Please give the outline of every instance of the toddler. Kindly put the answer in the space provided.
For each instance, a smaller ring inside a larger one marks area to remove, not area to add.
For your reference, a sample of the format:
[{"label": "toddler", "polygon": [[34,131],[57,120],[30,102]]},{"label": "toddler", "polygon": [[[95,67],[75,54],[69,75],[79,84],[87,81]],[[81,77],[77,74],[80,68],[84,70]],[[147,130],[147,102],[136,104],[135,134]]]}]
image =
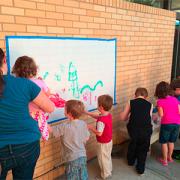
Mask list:
[{"label": "toddler", "polygon": [[87,180],[88,178],[87,168],[86,166],[87,162],[85,144],[87,140],[88,140],[90,135],[88,130],[87,125],[84,121],[79,119],[80,117],[84,112],[84,106],[82,102],[77,100],[70,100],[65,103],[65,107],[64,112],[65,110],[65,115],[69,120],[69,122],[58,124],[60,125],[54,126],[52,127],[52,131],[54,136],[57,137],[61,137],[63,142],[65,155],[66,165],[66,175],[68,180]]},{"label": "toddler", "polygon": [[100,167],[101,173],[101,177],[99,178],[97,177],[96,179],[104,179],[108,178],[112,176],[112,161],[111,157],[112,145],[113,145],[112,140],[112,116],[109,111],[111,108],[113,104],[113,100],[111,96],[107,95],[102,95],[98,97],[98,110],[100,113],[101,114],[97,114],[92,112],[87,112],[85,113],[96,119],[96,128],[93,128],[95,127],[89,125],[89,129],[96,135],[97,143],[97,154],[98,162]]},{"label": "toddler", "polygon": [[[26,78],[30,79],[32,81],[40,87],[48,97],[50,94],[49,89],[43,80],[36,78],[38,68],[36,64],[32,58],[27,56],[20,56],[16,61],[12,70],[12,73],[16,75],[17,77]],[[41,133],[42,135],[42,139],[44,140],[48,140],[49,136],[49,127],[47,123],[48,115],[41,109],[36,105],[34,103],[30,103],[29,106],[30,115],[37,121],[38,121],[38,125]]]},{"label": "toddler", "polygon": [[174,142],[176,142],[178,136],[180,120],[180,107],[179,103],[177,99],[171,95],[172,91],[169,84],[166,82],[163,81],[156,85],[155,96],[158,98],[157,103],[159,116],[161,117],[161,123],[160,132],[159,141],[161,144],[162,157],[158,159],[162,164],[162,165],[167,166],[168,164],[168,162],[173,162],[172,155],[174,148]]},{"label": "toddler", "polygon": [[130,142],[128,147],[127,158],[128,164],[129,166],[133,166],[137,160],[136,166],[136,170],[138,174],[143,174],[145,170],[145,166],[147,154],[148,150],[149,151],[151,135],[152,135],[152,127],[151,118],[153,109],[153,105],[149,102],[146,100],[148,96],[148,92],[147,89],[141,87],[136,89],[135,94],[135,99],[130,100],[130,101],[126,106],[123,112],[121,112],[120,117],[121,120],[127,120],[129,116],[129,121],[127,125],[128,132],[130,137]]}]

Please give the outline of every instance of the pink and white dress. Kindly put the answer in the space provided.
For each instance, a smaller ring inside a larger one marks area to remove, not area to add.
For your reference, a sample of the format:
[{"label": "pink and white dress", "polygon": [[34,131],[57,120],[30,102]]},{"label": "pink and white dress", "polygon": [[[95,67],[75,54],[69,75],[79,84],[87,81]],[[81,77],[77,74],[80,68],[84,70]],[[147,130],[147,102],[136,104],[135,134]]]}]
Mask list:
[{"label": "pink and white dress", "polygon": [[[47,113],[46,113],[35,104],[32,101],[29,105],[29,108],[30,114],[34,120],[38,121],[39,130],[40,130],[42,137],[43,140],[48,140],[49,136],[48,124],[47,123],[48,117],[49,117]],[[48,92],[49,88],[47,86],[44,82],[43,80],[34,78],[29,79],[32,81],[40,87],[44,92]]]}]

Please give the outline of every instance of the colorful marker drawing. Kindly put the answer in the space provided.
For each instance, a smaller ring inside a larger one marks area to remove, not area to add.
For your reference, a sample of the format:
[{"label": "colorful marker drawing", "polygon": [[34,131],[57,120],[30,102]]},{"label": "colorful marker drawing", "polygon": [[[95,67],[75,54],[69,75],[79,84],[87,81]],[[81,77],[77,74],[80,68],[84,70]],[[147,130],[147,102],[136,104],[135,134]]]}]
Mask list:
[{"label": "colorful marker drawing", "polygon": [[49,74],[49,72],[45,72],[43,76],[41,77],[45,80]]},{"label": "colorful marker drawing", "polygon": [[55,78],[56,81],[60,82],[61,80],[62,74],[64,74],[65,70],[65,66],[61,64],[60,66],[59,64],[59,72],[54,74]]},{"label": "colorful marker drawing", "polygon": [[87,85],[83,86],[80,91],[81,95],[82,94],[84,90],[89,89],[91,92],[96,90],[96,88],[99,84],[102,88],[103,87],[103,83],[100,79],[95,85],[92,89],[89,85]]},{"label": "colorful marker drawing", "polygon": [[83,100],[90,104],[91,105],[94,99],[95,103],[96,101],[97,97],[96,94],[94,98],[93,99],[94,93],[91,92],[94,92],[97,88],[97,86],[99,86],[103,87],[103,83],[100,79],[94,86],[93,88],[88,85],[84,85],[81,89],[80,92],[82,95]]},{"label": "colorful marker drawing", "polygon": [[53,75],[55,76],[56,81],[59,81],[60,83],[61,79],[61,76],[58,74]]},{"label": "colorful marker drawing", "polygon": [[[97,96],[96,91],[97,87],[103,87],[104,85],[104,83],[100,80],[98,80],[94,86],[91,86],[88,84],[83,85],[81,89],[79,86],[78,77],[78,73],[77,69],[73,63],[74,62],[70,62],[68,68],[68,81],[70,85],[69,89],[64,88],[66,87],[63,87],[59,90],[64,94],[66,90],[67,90],[71,93],[72,93],[73,98],[80,99],[81,99],[88,104],[91,105],[95,102],[97,101]],[[61,98],[59,94],[57,93],[50,95],[50,100],[55,104],[56,108],[63,108],[65,104],[65,100]],[[61,75],[59,75],[63,73],[63,77],[65,74],[64,75],[65,70],[65,66],[64,65],[60,65],[60,70],[59,72],[54,74],[55,80],[59,82],[61,81]],[[50,73],[46,71],[43,76],[43,79],[46,79],[49,74]]]},{"label": "colorful marker drawing", "polygon": [[63,88],[61,89],[62,93],[65,93],[66,89],[67,88]]},{"label": "colorful marker drawing", "polygon": [[70,81],[70,87],[71,85],[70,90],[72,91],[73,97],[79,99],[80,97],[79,91],[78,78],[77,70],[75,66],[74,66],[72,62],[70,62],[69,64],[68,79],[69,83]]},{"label": "colorful marker drawing", "polygon": [[87,102],[88,100],[88,95],[89,97],[88,93],[84,93],[82,97],[83,97],[83,100]]}]

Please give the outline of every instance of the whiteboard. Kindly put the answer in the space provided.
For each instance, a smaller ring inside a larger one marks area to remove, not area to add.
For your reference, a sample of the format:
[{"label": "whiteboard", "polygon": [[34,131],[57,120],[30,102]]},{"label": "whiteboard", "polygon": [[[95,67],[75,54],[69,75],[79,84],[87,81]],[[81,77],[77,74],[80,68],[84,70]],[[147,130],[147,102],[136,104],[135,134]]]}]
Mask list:
[{"label": "whiteboard", "polygon": [[[63,99],[63,100],[76,99],[83,101],[87,110],[93,110],[97,108],[97,96],[104,94],[112,95],[115,105],[116,101],[116,39],[81,38],[62,37],[18,36],[6,36],[7,59],[9,72],[10,72],[17,58],[24,55],[32,57],[38,66],[38,77],[42,78],[50,89],[51,93]],[[57,107],[54,112],[50,114],[49,123],[55,122],[60,120],[65,119],[63,107]]]}]

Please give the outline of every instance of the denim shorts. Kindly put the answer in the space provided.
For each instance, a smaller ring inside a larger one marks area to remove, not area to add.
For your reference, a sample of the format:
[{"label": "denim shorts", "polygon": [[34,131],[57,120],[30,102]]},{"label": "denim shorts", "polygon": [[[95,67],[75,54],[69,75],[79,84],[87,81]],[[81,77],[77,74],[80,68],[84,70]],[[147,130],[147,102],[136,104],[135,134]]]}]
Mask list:
[{"label": "denim shorts", "polygon": [[176,141],[178,137],[179,132],[179,128],[180,126],[176,124],[162,124],[160,128],[159,143],[164,144],[168,143],[172,143],[176,142]]},{"label": "denim shorts", "polygon": [[73,161],[68,162],[66,165],[66,174],[67,180],[88,180],[87,164],[87,158],[85,157],[81,157]]},{"label": "denim shorts", "polygon": [[35,142],[25,144],[9,145],[6,146],[2,148],[0,148],[0,165],[1,169],[0,176],[0,180],[5,180],[8,172],[10,170],[12,170],[13,178],[13,179],[18,180],[32,180],[35,166],[38,158],[40,154],[40,145],[39,141],[35,141]]}]

